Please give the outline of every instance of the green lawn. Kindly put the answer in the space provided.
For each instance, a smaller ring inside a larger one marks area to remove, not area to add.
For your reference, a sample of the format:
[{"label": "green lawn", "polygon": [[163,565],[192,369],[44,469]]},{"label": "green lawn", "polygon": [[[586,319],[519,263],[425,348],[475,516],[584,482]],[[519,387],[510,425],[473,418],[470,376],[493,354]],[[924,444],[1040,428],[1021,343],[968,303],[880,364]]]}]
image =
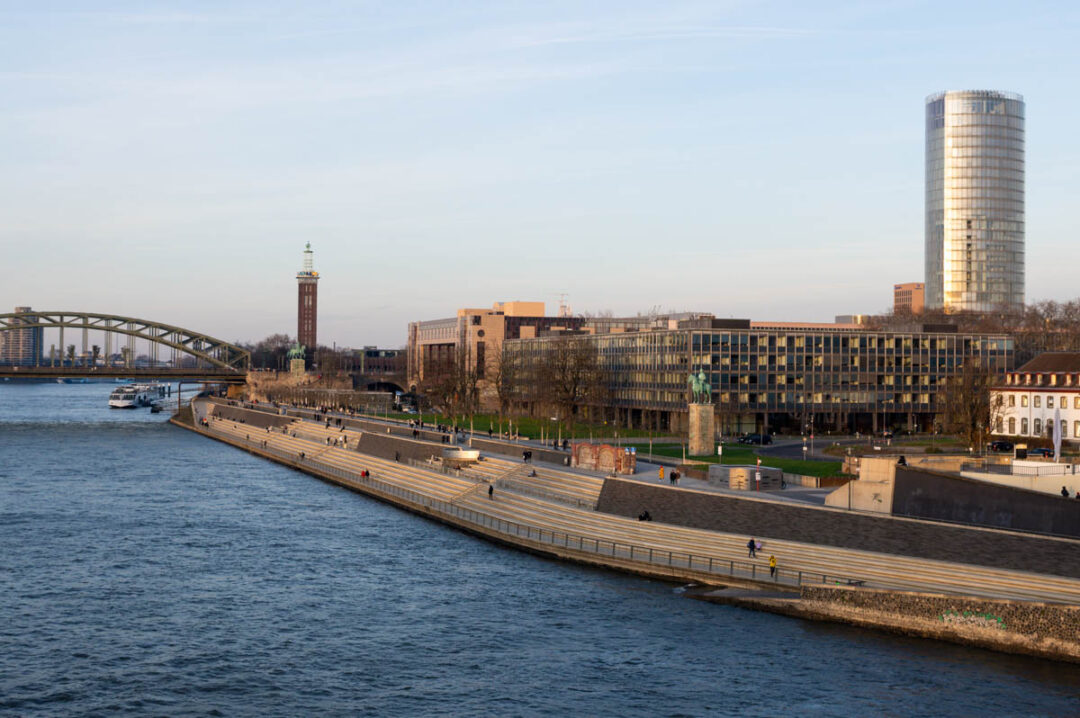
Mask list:
[{"label": "green lawn", "polygon": [[[632,437],[648,437],[649,431],[600,424],[576,423],[569,429],[563,424],[561,437],[566,439],[599,438]],[[542,431],[545,438],[560,436],[557,423],[548,419],[524,417],[514,417],[512,421],[516,432],[531,439],[539,439]],[[487,414],[477,414],[472,417],[472,427],[479,433],[486,432],[490,426],[495,432],[499,432],[499,419],[497,415]],[[425,423],[454,425],[454,419],[448,416],[429,412],[422,415]],[[389,418],[404,420],[420,419],[420,414],[408,414],[390,413]],[[469,417],[458,416],[458,425],[469,427]],[[504,419],[502,423],[503,431],[509,431],[508,420]]]},{"label": "green lawn", "polygon": [[[777,468],[786,472],[811,476],[826,477],[841,475],[841,462],[825,461],[810,461],[762,456],[762,464]],[[755,464],[758,455],[756,449],[752,446],[736,444],[723,444],[722,464],[741,464],[746,465]],[[654,444],[652,450],[653,454],[667,457],[682,458],[682,446],[678,444]],[[720,463],[721,457],[713,456],[687,456],[687,462],[708,463]],[[647,458],[650,445],[634,442],[631,446],[635,446],[640,457]]]}]

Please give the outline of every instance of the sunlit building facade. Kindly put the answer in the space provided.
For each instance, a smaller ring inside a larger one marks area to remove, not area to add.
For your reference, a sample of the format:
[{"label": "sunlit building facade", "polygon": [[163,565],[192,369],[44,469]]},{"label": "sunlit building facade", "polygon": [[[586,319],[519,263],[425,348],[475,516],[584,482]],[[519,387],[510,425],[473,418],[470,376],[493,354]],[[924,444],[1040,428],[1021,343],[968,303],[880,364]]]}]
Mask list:
[{"label": "sunlit building facade", "polygon": [[[577,336],[596,352],[605,385],[600,415],[621,425],[675,432],[685,431],[688,421],[687,375],[704,372],[718,416],[717,426],[727,434],[740,431],[825,432],[877,431],[890,426],[930,431],[942,410],[945,383],[970,361],[1000,373],[1012,368],[1013,340],[1005,335],[959,333],[954,326],[924,325],[910,331],[878,331],[847,325],[754,322],[728,319],[699,319],[679,322],[677,329]],[[555,335],[506,342],[517,358],[522,384],[532,388],[540,384],[541,368],[565,338]]]},{"label": "sunlit building facade", "polygon": [[931,95],[926,99],[925,298],[927,308],[958,312],[981,312],[1023,307],[1025,293],[1025,183],[1025,103],[1019,94],[994,91],[951,91]]}]

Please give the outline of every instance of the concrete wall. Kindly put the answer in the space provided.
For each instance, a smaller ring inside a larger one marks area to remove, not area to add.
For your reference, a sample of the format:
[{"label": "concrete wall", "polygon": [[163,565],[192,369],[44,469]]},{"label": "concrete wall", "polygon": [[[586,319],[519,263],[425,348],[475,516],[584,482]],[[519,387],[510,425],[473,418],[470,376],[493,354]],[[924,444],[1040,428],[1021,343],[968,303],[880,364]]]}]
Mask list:
[{"label": "concrete wall", "polygon": [[634,518],[646,509],[659,522],[732,533],[915,557],[1080,578],[1080,541],[1050,538],[897,518],[892,516],[854,513],[819,507],[739,496],[708,493],[627,480],[606,478],[596,510]]},{"label": "concrete wall", "polygon": [[477,437],[472,439],[472,447],[483,451],[520,459],[523,451],[532,450],[534,460],[561,465],[569,465],[570,453],[548,449],[491,439],[482,439]]},{"label": "concrete wall", "polygon": [[1080,475],[1037,476],[1029,475],[995,474],[980,472],[965,471],[960,474],[965,478],[1047,494],[1059,497],[1062,486],[1067,488],[1071,496],[1075,497],[1076,493],[1080,490]]},{"label": "concrete wall", "polygon": [[226,405],[214,402],[212,406],[211,414],[220,418],[247,424],[257,428],[280,427],[293,422],[291,418]]},{"label": "concrete wall", "polygon": [[405,463],[410,459],[418,461],[426,461],[431,457],[442,457],[442,447],[434,444],[415,441],[389,435],[372,432],[363,432],[360,437],[356,451],[388,460],[396,460]]},{"label": "concrete wall", "polygon": [[862,457],[859,466],[859,478],[833,491],[826,497],[825,504],[830,507],[892,514],[894,483],[897,457],[893,456],[884,457]]},{"label": "concrete wall", "polygon": [[[750,491],[763,490],[780,490],[781,482],[784,476],[783,472],[779,469],[765,466],[758,467],[754,465],[729,465],[711,464],[708,470],[708,483],[725,488]],[[760,487],[755,476],[759,470],[761,475]]]},{"label": "concrete wall", "polygon": [[1036,531],[1080,538],[1080,501],[999,485],[990,484],[962,477],[933,473],[898,466],[893,497],[893,513],[897,515],[969,523],[1028,531]]}]

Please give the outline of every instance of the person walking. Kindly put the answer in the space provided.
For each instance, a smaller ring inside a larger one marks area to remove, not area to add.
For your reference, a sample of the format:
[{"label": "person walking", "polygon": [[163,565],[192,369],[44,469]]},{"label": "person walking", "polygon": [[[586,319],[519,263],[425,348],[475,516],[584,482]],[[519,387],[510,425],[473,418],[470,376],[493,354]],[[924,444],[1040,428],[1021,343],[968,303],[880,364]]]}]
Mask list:
[{"label": "person walking", "polygon": [[770,555],[769,562],[770,577],[772,577],[775,579],[777,565],[777,561],[774,555]]},{"label": "person walking", "polygon": [[664,472],[664,466],[661,465],[658,472],[659,476],[659,482],[660,480],[661,484],[664,479],[665,470]]},{"label": "person walking", "polygon": [[488,492],[489,500],[493,500],[493,498],[494,488],[492,484],[489,484]]},{"label": "person walking", "polygon": [[756,557],[756,543],[754,538],[752,538],[747,542],[748,552],[748,557],[752,558]]}]

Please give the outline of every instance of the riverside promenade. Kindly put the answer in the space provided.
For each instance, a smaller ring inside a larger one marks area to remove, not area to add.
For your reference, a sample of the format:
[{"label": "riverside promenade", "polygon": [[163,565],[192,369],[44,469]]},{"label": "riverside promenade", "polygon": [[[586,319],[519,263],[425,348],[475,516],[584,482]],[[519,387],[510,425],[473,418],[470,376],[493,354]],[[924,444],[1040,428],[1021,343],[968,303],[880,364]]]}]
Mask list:
[{"label": "riverside promenade", "polygon": [[[466,470],[445,472],[435,463],[425,464],[403,455],[396,461],[358,452],[374,432],[356,431],[265,411],[233,408],[201,398],[192,403],[196,431],[503,543],[554,556],[665,579],[716,585],[740,584],[795,592],[803,585],[859,585],[874,588],[1080,604],[1080,579],[840,548],[757,536],[764,544],[756,559],[747,557],[747,535],[636,520],[594,510],[606,479],[547,467],[526,468],[522,463],[490,456]],[[414,447],[429,455],[439,455],[443,446],[396,437],[397,445]],[[774,577],[769,574],[768,557],[775,554],[779,565]],[[494,487],[494,499],[488,498],[488,485]]]},{"label": "riverside promenade", "polygon": [[[446,444],[394,436],[370,426],[358,429],[207,399],[196,399],[189,410],[172,417],[172,423],[477,536],[538,555],[674,582],[697,584],[696,598],[815,620],[829,621],[1080,663],[1080,578],[852,549],[758,535],[763,544],[756,558],[747,557],[747,535],[642,520],[597,509],[606,492],[624,490],[627,482],[489,456],[463,470],[446,468],[437,460]],[[692,505],[706,502],[710,495],[683,488],[651,486]],[[1054,552],[1075,552],[1080,542],[1041,537]],[[761,499],[747,498],[747,509],[767,510]],[[778,569],[770,575],[768,557],[777,556]],[[912,526],[929,522],[900,519]]]}]

